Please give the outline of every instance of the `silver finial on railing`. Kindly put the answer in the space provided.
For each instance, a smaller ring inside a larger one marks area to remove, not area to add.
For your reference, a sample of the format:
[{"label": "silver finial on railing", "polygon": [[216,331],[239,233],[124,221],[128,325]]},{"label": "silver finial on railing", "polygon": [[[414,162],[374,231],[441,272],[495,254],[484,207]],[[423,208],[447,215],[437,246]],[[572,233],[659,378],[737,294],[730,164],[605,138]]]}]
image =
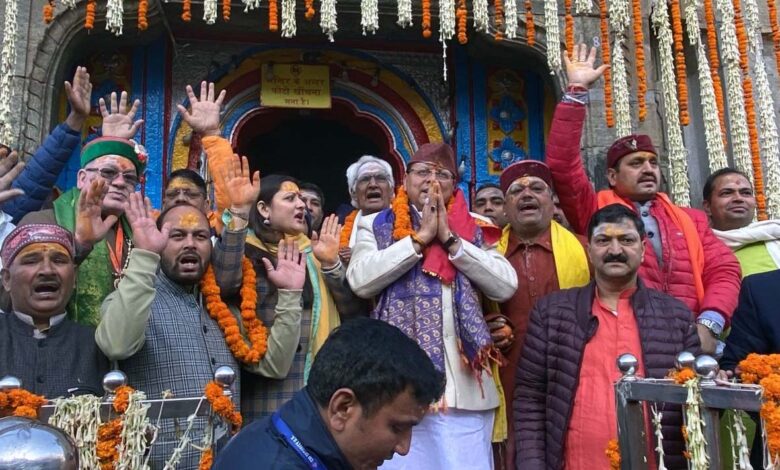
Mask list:
[{"label": "silver finial on railing", "polygon": [[114,395],[116,391],[120,386],[127,385],[128,380],[126,374],[119,370],[114,370],[107,373],[104,377],[102,383],[103,388],[107,395]]},{"label": "silver finial on railing", "polygon": [[694,364],[694,370],[701,379],[700,384],[704,386],[711,385],[716,385],[714,380],[717,376],[719,371],[719,366],[717,360],[711,356],[707,355],[702,355],[697,357]]},{"label": "silver finial on railing", "polygon": [[235,371],[231,367],[227,366],[219,366],[216,370],[214,374],[214,378],[215,382],[222,386],[226,395],[230,394],[230,386],[234,383],[235,379]]},{"label": "silver finial on railing", "polygon": [[678,371],[685,368],[689,368],[693,369],[696,358],[692,352],[686,351],[681,351],[676,357],[675,362],[675,366]]},{"label": "silver finial on railing", "polygon": [[637,371],[638,362],[637,358],[633,355],[629,353],[624,353],[617,358],[617,366],[620,371],[623,375],[622,380],[627,381],[636,381],[637,379],[636,375]]},{"label": "silver finial on railing", "polygon": [[8,375],[0,379],[0,390],[4,390],[17,389],[21,388],[21,382],[19,378],[12,376]]}]

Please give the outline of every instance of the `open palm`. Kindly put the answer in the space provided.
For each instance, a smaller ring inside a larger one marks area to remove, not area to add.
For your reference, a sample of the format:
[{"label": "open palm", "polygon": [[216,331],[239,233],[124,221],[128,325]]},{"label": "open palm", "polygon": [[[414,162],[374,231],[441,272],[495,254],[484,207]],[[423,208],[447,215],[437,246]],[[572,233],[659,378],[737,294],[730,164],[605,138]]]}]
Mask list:
[{"label": "open palm", "polygon": [[140,192],[136,192],[130,195],[125,213],[133,233],[133,244],[135,247],[159,254],[163,251],[168,241],[170,230],[170,223],[165,223],[161,229],[157,228],[156,221],[152,215],[151,203],[149,198],[144,198]]},{"label": "open palm", "polygon": [[74,237],[78,245],[91,247],[99,241],[105,238],[108,232],[118,220],[118,216],[110,215],[105,218],[102,217],[102,203],[108,188],[106,182],[101,179],[95,179],[85,190],[80,192],[77,204],[77,211]]},{"label": "open palm", "polygon": [[122,91],[118,104],[116,92],[112,92],[110,98],[110,109],[108,109],[104,99],[100,97],[99,106],[102,117],[102,132],[103,136],[110,136],[131,139],[136,135],[140,127],[143,123],[143,120],[134,120],[135,115],[140,106],[140,100],[135,100],[128,110],[128,96],[126,91]]},{"label": "open palm", "polygon": [[332,214],[324,220],[320,233],[315,232],[312,236],[312,242],[313,252],[316,258],[321,262],[324,267],[331,267],[337,264],[339,257],[339,247],[341,227],[335,214]]},{"label": "open palm", "polygon": [[227,162],[221,176],[224,188],[230,204],[231,209],[243,211],[248,213],[249,210],[255,202],[260,192],[260,175],[258,170],[251,174],[247,157],[235,156]]},{"label": "open palm", "polygon": [[596,58],[596,48],[592,47],[589,52],[587,44],[579,44],[574,47],[572,54],[572,59],[568,59],[568,55],[564,54],[564,59],[567,77],[569,85],[581,86],[587,88],[593,83],[599,79],[609,67],[606,63],[598,67],[594,67]]},{"label": "open palm", "polygon": [[9,152],[4,148],[0,148],[0,204],[15,197],[24,194],[24,190],[17,188],[11,188],[14,179],[20,174],[26,164],[19,159],[16,151]]},{"label": "open palm", "polygon": [[305,281],[306,273],[306,255],[300,252],[297,242],[292,240],[287,241],[283,240],[278,243],[277,264],[275,268],[270,260],[266,258],[262,260],[266,270],[269,281],[279,289],[290,290],[295,290],[302,289]]},{"label": "open palm", "polygon": [[220,126],[220,112],[222,104],[226,94],[226,90],[222,90],[216,98],[215,93],[214,83],[208,83],[204,80],[201,84],[200,94],[200,98],[196,97],[191,86],[186,86],[186,93],[190,104],[191,110],[189,111],[181,105],[176,105],[182,117],[190,126],[194,131],[202,135],[218,135]]}]

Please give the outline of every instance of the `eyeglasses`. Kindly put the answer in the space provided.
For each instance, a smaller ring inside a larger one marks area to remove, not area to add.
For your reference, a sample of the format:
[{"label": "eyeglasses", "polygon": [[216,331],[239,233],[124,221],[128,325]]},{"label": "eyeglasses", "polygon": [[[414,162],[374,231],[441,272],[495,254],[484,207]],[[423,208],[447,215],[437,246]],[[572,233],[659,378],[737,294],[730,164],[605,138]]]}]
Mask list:
[{"label": "eyeglasses", "polygon": [[453,175],[449,171],[437,170],[432,170],[427,168],[418,170],[412,169],[408,170],[408,173],[418,175],[420,178],[425,179],[432,175],[434,173],[437,180],[443,182],[449,181],[453,179]]},{"label": "eyeglasses", "polygon": [[186,199],[190,199],[205,198],[206,196],[204,192],[196,190],[184,188],[180,188],[178,189],[170,189],[165,191],[164,196],[167,199],[173,199],[180,195],[184,196]]},{"label": "eyeglasses", "polygon": [[357,185],[368,185],[373,178],[377,184],[389,183],[389,179],[387,175],[379,173],[381,174],[366,174],[357,179]]},{"label": "eyeglasses", "polygon": [[125,183],[133,187],[139,184],[139,180],[138,176],[134,173],[130,172],[121,172],[116,169],[107,167],[97,169],[95,168],[85,169],[85,171],[90,172],[98,172],[102,178],[110,183],[117,179],[120,175],[124,178]]}]

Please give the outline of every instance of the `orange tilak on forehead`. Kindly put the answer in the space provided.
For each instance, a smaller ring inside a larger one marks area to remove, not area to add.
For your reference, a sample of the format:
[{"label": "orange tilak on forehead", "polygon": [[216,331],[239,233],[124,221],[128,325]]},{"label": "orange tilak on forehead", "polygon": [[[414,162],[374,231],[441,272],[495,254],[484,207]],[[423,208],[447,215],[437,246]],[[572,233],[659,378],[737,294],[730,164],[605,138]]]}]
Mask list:
[{"label": "orange tilak on forehead", "polygon": [[168,189],[200,189],[191,180],[184,178],[177,177],[170,181],[168,185]]},{"label": "orange tilak on forehead", "polygon": [[510,187],[514,185],[519,185],[523,187],[527,187],[533,183],[538,182],[545,184],[547,187],[547,183],[542,179],[538,177],[534,176],[530,176],[526,175],[521,177],[514,180],[510,186]]},{"label": "orange tilak on forehead", "polygon": [[102,168],[108,165],[108,164],[112,164],[118,168],[122,172],[130,171],[136,169],[136,168],[132,161],[124,157],[117,155],[104,155],[94,160],[90,166],[94,168]]},{"label": "orange tilak on forehead", "polygon": [[198,228],[201,222],[201,217],[191,211],[180,216],[179,223],[179,227],[191,229]]},{"label": "orange tilak on forehead", "polygon": [[280,191],[293,192],[297,193],[300,192],[298,185],[291,181],[286,181],[281,184]]},{"label": "orange tilak on forehead", "polygon": [[36,243],[33,243],[25,247],[18,253],[17,258],[26,254],[36,252],[34,253],[51,251],[60,252],[70,257],[70,252],[66,248],[61,245],[57,243],[49,242],[40,242]]},{"label": "orange tilak on forehead", "polygon": [[629,233],[633,234],[637,234],[637,231],[629,224],[624,222],[619,224],[612,223],[608,223],[597,226],[594,231],[594,235],[604,235],[611,238],[615,238],[624,236]]}]

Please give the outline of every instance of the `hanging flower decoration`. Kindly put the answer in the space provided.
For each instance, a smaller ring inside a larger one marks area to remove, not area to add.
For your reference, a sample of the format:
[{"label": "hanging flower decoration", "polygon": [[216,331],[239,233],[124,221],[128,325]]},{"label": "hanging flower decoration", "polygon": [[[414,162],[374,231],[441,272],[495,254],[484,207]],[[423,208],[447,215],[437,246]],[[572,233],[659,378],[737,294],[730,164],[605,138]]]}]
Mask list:
[{"label": "hanging flower decoration", "polygon": [[45,24],[49,24],[53,21],[54,15],[54,8],[55,10],[54,0],[47,0],[46,4],[44,4],[43,11],[43,17]]},{"label": "hanging flower decoration", "polygon": [[[613,59],[612,64],[612,79],[614,90],[614,97],[616,125],[616,137],[621,137],[631,133],[631,120],[629,102],[628,72],[626,65],[623,47],[630,20],[629,0],[613,0],[608,4],[610,25],[612,30],[616,35],[612,52]],[[603,46],[608,47],[609,42]]]},{"label": "hanging flower decoration", "polygon": [[84,28],[90,31],[94,28],[95,15],[96,11],[96,0],[87,0],[85,7],[85,21]]},{"label": "hanging flower decoration", "polygon": [[47,401],[43,396],[37,395],[23,389],[12,389],[5,391],[0,391],[0,417],[9,416],[27,417],[36,420],[40,407]]},{"label": "hanging flower decoration", "polygon": [[447,41],[451,40],[456,31],[456,9],[455,0],[439,0],[439,41],[442,46],[443,80],[447,81],[447,57],[446,53],[447,49]]},{"label": "hanging flower decoration", "polygon": [[673,38],[666,2],[656,2],[652,10],[651,18],[658,42],[660,79],[665,112],[661,114],[665,123],[664,127],[668,141],[668,155],[670,166],[670,192],[676,204],[683,206],[690,206],[690,191],[688,173],[688,155],[684,144],[680,122],[679,106],[674,73]]},{"label": "hanging flower decoration", "polygon": [[305,19],[308,21],[312,21],[316,13],[316,11],[313,5],[314,5],[314,0],[305,0]]},{"label": "hanging flower decoration", "polygon": [[204,10],[203,21],[208,25],[212,25],[216,22],[217,16],[217,0],[204,0],[203,6]]},{"label": "hanging flower decoration", "polygon": [[[338,30],[337,21],[336,0],[322,0],[320,8],[320,26],[323,32],[328,38],[330,42],[334,42],[334,35]],[[277,0],[270,0],[275,1]]]},{"label": "hanging flower decoration", "polygon": [[674,369],[669,373],[667,377],[671,379],[678,384],[683,385],[692,380],[696,379],[696,373],[690,367],[686,367],[679,370]]},{"label": "hanging flower decoration", "polygon": [[[609,34],[607,17],[608,13],[606,0],[599,0],[600,30],[600,34],[601,56],[603,64],[610,64],[611,62],[609,43]],[[604,102],[606,123],[609,128],[614,127],[613,103],[612,82],[612,71],[608,67],[603,74],[604,80]]]},{"label": "hanging flower decoration", "polygon": [[405,28],[413,25],[412,8],[412,0],[398,0],[397,3],[398,18],[397,23],[401,28]]},{"label": "hanging flower decoration", "polygon": [[505,34],[508,39],[515,39],[517,36],[518,21],[518,17],[517,0],[507,0],[505,4],[504,24],[505,22]]},{"label": "hanging flower decoration", "polygon": [[587,15],[591,13],[592,8],[591,1],[587,0],[574,0],[574,13],[577,15]]},{"label": "hanging flower decoration", "polygon": [[675,65],[677,84],[677,89],[680,112],[680,121],[683,126],[687,126],[690,120],[688,112],[688,96],[687,79],[684,52],[682,23],[680,5],[680,0],[671,0],[671,16],[675,57]]},{"label": "hanging flower decoration", "polygon": [[709,457],[706,451],[706,441],[704,437],[704,423],[701,417],[701,411],[702,401],[698,378],[693,379],[688,381],[683,385],[689,390],[684,408],[686,425],[685,429],[687,433],[686,446],[687,451],[690,456],[690,468],[693,470],[709,470]]},{"label": "hanging flower decoration", "polygon": [[278,31],[278,0],[269,0],[268,17],[269,27],[269,31],[274,32]]},{"label": "hanging flower decoration", "polygon": [[192,17],[191,16],[191,0],[183,0],[182,5],[182,12],[181,17],[182,21],[186,22],[190,22]]},{"label": "hanging flower decoration", "polygon": [[525,8],[526,32],[527,32],[527,42],[530,47],[533,47],[535,44],[535,30],[534,17],[532,9],[532,4],[531,0],[525,0],[524,6]]},{"label": "hanging flower decoration", "polygon": [[234,434],[238,432],[242,425],[242,417],[240,413],[236,411],[233,402],[229,396],[225,395],[223,387],[218,384],[214,381],[211,381],[206,384],[204,393],[212,408],[213,412],[225,420],[231,427],[231,432]]},{"label": "hanging flower decoration", "polygon": [[707,39],[707,47],[711,73],[711,78],[715,94],[721,131],[724,141],[724,147],[726,144],[726,133],[725,108],[722,85],[719,72],[721,66],[718,51],[717,35],[713,4],[713,0],[703,0],[704,7]]},{"label": "hanging flower decoration", "polygon": [[503,39],[504,35],[503,28],[504,30],[504,19],[503,4],[503,0],[494,0],[494,16],[495,28],[494,39],[499,41]]},{"label": "hanging flower decoration", "polygon": [[76,2],[79,0],[61,0],[60,3],[67,9],[75,9],[76,7]]},{"label": "hanging flower decoration", "polygon": [[760,384],[763,390],[764,402],[761,407],[760,414],[766,438],[766,442],[772,462],[780,457],[780,405],[780,354],[761,355],[752,353],[739,363],[739,367],[743,383]]},{"label": "hanging flower decoration", "polygon": [[647,84],[645,65],[644,35],[642,23],[641,0],[632,0],[632,21],[634,37],[635,55],[637,86],[638,118],[641,123],[645,120],[647,112],[646,102]]},{"label": "hanging flower decoration", "polygon": [[231,13],[231,0],[222,0],[222,18],[224,22],[230,21]]},{"label": "hanging flower decoration", "polygon": [[652,422],[656,439],[656,445],[655,450],[657,454],[657,470],[667,470],[664,460],[665,454],[663,447],[663,430],[662,421],[663,413],[659,412],[657,408],[657,404],[653,403],[651,407],[652,418]]},{"label": "hanging flower decoration", "polygon": [[466,0],[458,0],[458,6],[456,11],[457,23],[457,34],[459,43],[463,45],[468,42],[467,29],[467,21],[468,13],[466,5]]},{"label": "hanging flower decoration", "polygon": [[138,17],[137,26],[140,31],[145,31],[148,27],[148,21],[147,17],[148,13],[148,0],[140,0],[138,10]]},{"label": "hanging flower decoration", "polygon": [[258,9],[260,4],[260,0],[241,0],[244,5],[244,13],[246,13],[253,10]]},{"label": "hanging flower decoration", "polygon": [[379,28],[378,0],[361,0],[360,4],[361,12],[361,20],[362,34],[365,36],[368,31],[374,35]]},{"label": "hanging flower decoration", "polygon": [[610,466],[610,470],[620,470],[621,466],[621,460],[620,451],[618,443],[616,439],[611,439],[607,444],[607,446],[605,450],[605,454],[609,461]]},{"label": "hanging flower decoration", "polygon": [[547,60],[551,73],[556,74],[560,72],[562,68],[561,55],[558,45],[560,42],[560,35],[558,15],[558,7],[557,0],[544,0],[544,24],[546,29],[547,43],[552,46],[547,49]]},{"label": "hanging flower decoration", "polygon": [[[473,0],[473,5],[474,27],[476,31],[481,32],[487,32],[489,28],[489,23],[488,0]],[[423,0],[423,4],[427,0]]]},{"label": "hanging flower decoration", "polygon": [[14,142],[13,133],[9,121],[11,114],[11,100],[13,92],[12,79],[16,61],[17,4],[17,0],[7,0],[4,13],[3,26],[4,35],[2,43],[2,50],[0,53],[0,143],[7,145],[12,146]]},{"label": "hanging flower decoration", "polygon": [[780,24],[778,19],[777,6],[777,0],[767,0],[767,5],[769,20],[771,27],[775,58],[778,75],[780,75]]},{"label": "hanging flower decoration", "polygon": [[574,50],[574,21],[572,13],[572,0],[564,0],[565,18],[565,41],[566,53],[569,58],[571,58]]},{"label": "hanging flower decoration", "polygon": [[431,4],[430,0],[422,0],[422,36],[427,39],[431,37],[432,34],[431,29]]}]

